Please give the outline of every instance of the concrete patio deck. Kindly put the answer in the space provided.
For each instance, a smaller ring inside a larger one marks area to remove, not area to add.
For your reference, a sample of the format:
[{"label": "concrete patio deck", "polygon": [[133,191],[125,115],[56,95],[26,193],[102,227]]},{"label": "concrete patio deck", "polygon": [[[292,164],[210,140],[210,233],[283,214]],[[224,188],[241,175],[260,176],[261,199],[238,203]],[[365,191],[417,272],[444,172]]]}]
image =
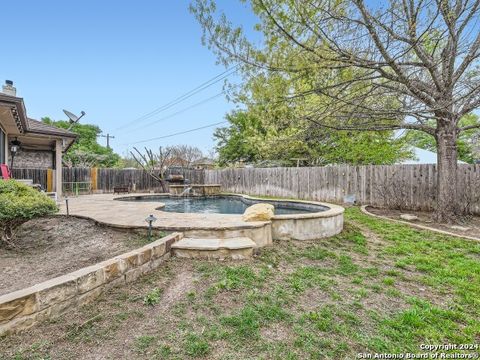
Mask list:
[{"label": "concrete patio deck", "polygon": [[[114,201],[115,198],[125,196],[115,196],[111,194],[97,194],[95,195],[84,195],[69,198],[69,211],[70,215],[78,216],[92,219],[101,224],[121,228],[148,228],[145,218],[152,214],[158,219],[153,225],[153,228],[165,230],[179,231],[188,230],[193,228],[198,229],[244,229],[262,227],[267,223],[261,222],[243,222],[240,215],[212,214],[188,213],[174,213],[161,211],[159,208],[163,205],[159,202],[128,201]],[[62,201],[60,208],[60,214],[66,214],[66,208],[65,201]],[[140,194],[135,193],[134,196],[148,195],[152,194]]]}]

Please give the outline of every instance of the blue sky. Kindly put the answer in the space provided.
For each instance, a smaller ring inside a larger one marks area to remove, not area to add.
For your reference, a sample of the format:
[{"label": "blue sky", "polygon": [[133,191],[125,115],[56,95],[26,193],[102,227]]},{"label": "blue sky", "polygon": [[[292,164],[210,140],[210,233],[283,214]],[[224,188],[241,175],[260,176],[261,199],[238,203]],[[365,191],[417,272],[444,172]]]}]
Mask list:
[{"label": "blue sky", "polygon": [[[222,91],[222,82],[210,87],[176,106],[132,126],[118,129],[122,125],[133,121],[165,104],[225,70],[224,66],[216,65],[216,57],[201,43],[201,28],[188,9],[189,1],[180,0],[170,1],[139,0],[135,1],[114,0],[102,1],[23,1],[2,3],[2,32],[9,35],[8,46],[3,49],[0,59],[0,81],[13,80],[19,96],[24,98],[29,116],[37,119],[46,116],[56,119],[64,119],[62,108],[79,114],[83,109],[87,114],[81,122],[98,124],[104,132],[115,136],[110,145],[121,155],[137,141],[170,134],[222,121],[225,114],[234,107],[222,96],[169,119],[147,127],[142,126],[214,96]],[[160,145],[187,144],[195,145],[206,151],[214,146],[212,135],[214,127],[179,136],[140,144],[136,146],[156,147]],[[219,0],[219,7],[223,8],[239,22],[251,27],[254,21],[248,10],[236,1]],[[100,143],[105,143],[105,138],[99,138]]]}]

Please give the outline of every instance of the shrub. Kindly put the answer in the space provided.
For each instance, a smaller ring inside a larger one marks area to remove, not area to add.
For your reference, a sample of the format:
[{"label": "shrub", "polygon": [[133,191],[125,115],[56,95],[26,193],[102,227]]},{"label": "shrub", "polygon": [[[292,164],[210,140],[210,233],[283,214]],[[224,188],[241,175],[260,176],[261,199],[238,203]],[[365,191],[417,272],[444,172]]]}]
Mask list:
[{"label": "shrub", "polygon": [[52,214],[59,211],[54,201],[45,195],[30,187],[13,180],[0,180],[0,244],[13,245],[14,230],[23,223],[33,218]]},{"label": "shrub", "polygon": [[158,304],[160,301],[160,299],[162,291],[161,289],[155,288],[146,295],[143,300],[144,304],[152,306]]}]

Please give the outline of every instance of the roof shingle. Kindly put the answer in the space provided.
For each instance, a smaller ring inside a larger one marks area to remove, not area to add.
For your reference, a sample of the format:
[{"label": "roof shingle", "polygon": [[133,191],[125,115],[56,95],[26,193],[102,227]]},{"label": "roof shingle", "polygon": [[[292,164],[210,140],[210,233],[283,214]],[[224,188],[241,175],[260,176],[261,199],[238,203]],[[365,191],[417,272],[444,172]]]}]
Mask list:
[{"label": "roof shingle", "polygon": [[77,137],[77,134],[74,133],[70,131],[46,124],[40,121],[34,119],[28,118],[28,131],[30,132],[34,132],[44,134],[48,134],[64,136],[69,137]]}]

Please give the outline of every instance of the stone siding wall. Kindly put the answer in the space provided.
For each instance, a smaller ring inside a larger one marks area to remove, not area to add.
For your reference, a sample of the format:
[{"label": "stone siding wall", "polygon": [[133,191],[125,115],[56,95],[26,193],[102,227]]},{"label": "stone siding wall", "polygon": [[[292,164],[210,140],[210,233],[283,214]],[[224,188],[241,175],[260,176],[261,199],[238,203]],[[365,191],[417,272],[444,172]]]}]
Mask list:
[{"label": "stone siding wall", "polygon": [[122,285],[136,280],[139,276],[155,269],[170,257],[172,244],[183,237],[183,233],[173,233],[140,248],[123,254],[105,261],[41,283],[28,288],[13,292],[0,296],[0,336],[20,331],[31,327],[37,323],[55,317],[72,309],[83,305],[95,299],[110,287]]},{"label": "stone siding wall", "polygon": [[21,149],[16,154],[14,160],[14,168],[31,169],[29,168],[44,169],[53,168],[54,160],[54,152],[42,150],[42,151],[31,150],[27,150]]}]

